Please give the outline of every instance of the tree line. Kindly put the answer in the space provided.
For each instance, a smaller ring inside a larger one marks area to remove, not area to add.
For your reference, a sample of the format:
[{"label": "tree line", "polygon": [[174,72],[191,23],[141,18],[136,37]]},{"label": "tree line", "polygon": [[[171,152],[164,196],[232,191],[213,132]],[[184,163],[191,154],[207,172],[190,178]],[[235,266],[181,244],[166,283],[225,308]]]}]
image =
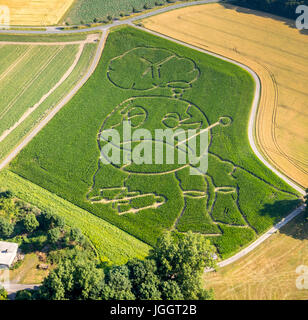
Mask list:
[{"label": "tree line", "polygon": [[16,242],[25,253],[29,251],[38,250],[47,245],[52,248],[64,247],[77,244],[85,248],[90,247],[90,245],[80,230],[81,229],[68,227],[63,218],[51,212],[42,211],[14,197],[13,193],[9,191],[0,192],[0,240]]},{"label": "tree line", "polygon": [[231,3],[249,8],[263,11],[277,15],[292,19],[296,19],[298,15],[297,16],[296,11],[297,6],[302,5],[308,5],[308,0],[235,0]]},{"label": "tree line", "polygon": [[15,298],[19,300],[208,300],[214,298],[212,290],[203,289],[202,278],[205,267],[215,267],[214,255],[215,249],[208,240],[198,234],[189,233],[185,235],[179,234],[165,233],[158,241],[156,246],[145,260],[134,259],[121,266],[103,266],[98,264],[94,256],[86,252],[73,252],[60,262],[57,266],[45,279],[38,291],[30,290],[20,291]]}]

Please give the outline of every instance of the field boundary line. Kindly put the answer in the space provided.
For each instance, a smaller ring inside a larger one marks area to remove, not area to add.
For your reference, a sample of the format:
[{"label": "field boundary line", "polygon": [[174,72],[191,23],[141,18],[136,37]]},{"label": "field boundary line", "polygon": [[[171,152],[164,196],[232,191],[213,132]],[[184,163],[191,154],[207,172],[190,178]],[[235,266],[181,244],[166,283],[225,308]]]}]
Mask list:
[{"label": "field boundary line", "polygon": [[27,144],[39,133],[58,112],[66,105],[79,90],[87,81],[91,76],[95,70],[100,60],[108,34],[108,30],[104,30],[101,36],[96,53],[92,61],[92,63],[87,72],[82,78],[68,94],[58,103],[56,107],[52,109],[48,115],[32,130],[24,139],[0,164],[0,170],[1,170],[12,161]]}]

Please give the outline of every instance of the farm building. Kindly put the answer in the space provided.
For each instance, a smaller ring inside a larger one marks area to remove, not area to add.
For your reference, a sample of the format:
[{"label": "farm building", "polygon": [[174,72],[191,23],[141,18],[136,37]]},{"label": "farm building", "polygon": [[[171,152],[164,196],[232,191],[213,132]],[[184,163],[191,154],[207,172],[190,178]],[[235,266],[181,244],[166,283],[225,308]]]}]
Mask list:
[{"label": "farm building", "polygon": [[0,241],[0,269],[7,268],[9,268],[12,264],[17,254],[18,246],[19,245],[15,243],[5,242]]}]

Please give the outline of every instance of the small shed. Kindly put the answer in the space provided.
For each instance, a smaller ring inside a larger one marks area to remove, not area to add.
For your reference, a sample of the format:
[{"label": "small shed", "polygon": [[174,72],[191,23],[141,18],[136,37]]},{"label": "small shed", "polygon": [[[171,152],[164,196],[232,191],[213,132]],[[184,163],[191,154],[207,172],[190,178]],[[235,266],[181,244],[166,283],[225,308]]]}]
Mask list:
[{"label": "small shed", "polygon": [[18,244],[15,243],[5,242],[0,241],[0,269],[7,268],[9,268],[12,264],[17,254],[18,248]]}]

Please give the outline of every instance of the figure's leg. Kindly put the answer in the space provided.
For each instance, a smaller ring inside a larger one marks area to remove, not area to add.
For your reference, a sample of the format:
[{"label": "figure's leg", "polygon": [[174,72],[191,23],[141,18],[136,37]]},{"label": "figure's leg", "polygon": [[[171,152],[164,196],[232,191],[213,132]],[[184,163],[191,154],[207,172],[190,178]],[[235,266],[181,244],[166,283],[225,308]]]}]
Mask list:
[{"label": "figure's leg", "polygon": [[221,233],[218,227],[213,222],[209,214],[208,210],[211,200],[212,188],[208,181],[206,176],[202,175],[190,175],[190,167],[187,167],[175,173],[184,198],[185,204],[182,212],[175,223],[175,227],[178,231],[185,232],[192,230],[192,231],[210,235],[220,235]]},{"label": "figure's leg", "polygon": [[207,175],[211,180],[214,187],[214,200],[211,206],[210,213],[213,220],[218,223],[222,223],[234,226],[245,226],[246,224],[245,220],[240,209],[238,202],[238,193],[237,182],[233,175],[236,169],[236,167],[233,163],[225,161],[214,155],[209,152],[209,164],[208,171]]},{"label": "figure's leg", "polygon": [[245,220],[244,220],[239,207],[238,202],[238,193],[236,188],[232,187],[219,187],[215,189],[215,199],[211,209],[211,216],[216,222],[220,222],[234,226],[245,226],[246,224]]},{"label": "figure's leg", "polygon": [[[267,217],[273,217],[279,215],[282,217],[292,210],[298,204],[298,200],[297,196],[289,192],[281,190],[258,176],[230,161],[223,159],[217,155],[209,152],[209,164],[208,175],[211,177],[216,189],[215,203],[211,212],[213,219],[216,221],[240,226],[245,225],[258,233],[262,232],[271,225],[272,220]],[[280,203],[279,210],[277,210],[277,203]]]}]

